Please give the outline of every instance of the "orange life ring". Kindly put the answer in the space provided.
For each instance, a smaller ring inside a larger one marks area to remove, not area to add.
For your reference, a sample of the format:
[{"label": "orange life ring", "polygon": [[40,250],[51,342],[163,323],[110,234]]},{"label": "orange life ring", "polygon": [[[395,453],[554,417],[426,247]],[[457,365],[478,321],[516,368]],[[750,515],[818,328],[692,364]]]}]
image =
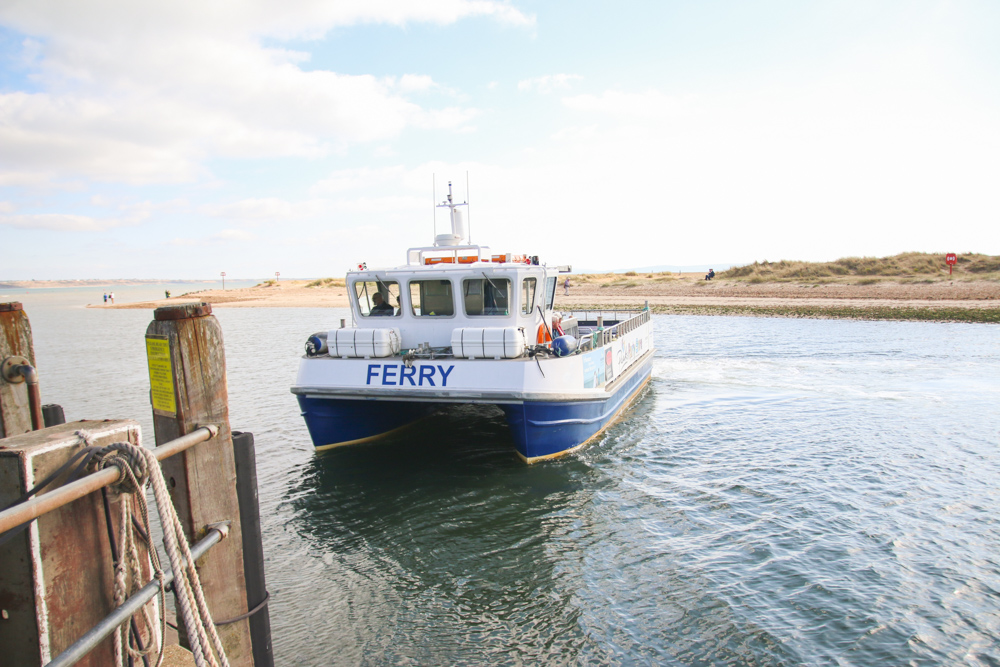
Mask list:
[{"label": "orange life ring", "polygon": [[544,323],[539,326],[536,338],[537,344],[543,344],[550,343],[552,340],[551,334],[549,332]]}]

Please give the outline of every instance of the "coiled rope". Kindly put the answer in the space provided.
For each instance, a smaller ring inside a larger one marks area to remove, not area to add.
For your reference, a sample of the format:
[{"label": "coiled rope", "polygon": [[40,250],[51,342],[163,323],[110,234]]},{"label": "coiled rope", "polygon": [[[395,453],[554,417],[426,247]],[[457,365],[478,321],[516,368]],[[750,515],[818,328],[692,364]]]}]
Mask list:
[{"label": "coiled rope", "polygon": [[[188,543],[168,492],[159,463],[151,450],[125,442],[117,442],[99,450],[95,456],[97,469],[117,466],[122,473],[112,487],[121,496],[120,519],[119,559],[115,569],[115,604],[120,605],[133,593],[144,585],[136,543],[137,532],[130,520],[133,504],[139,511],[146,537],[139,536],[146,544],[154,576],[160,582],[159,609],[150,610],[148,604],[142,608],[142,621],[151,633],[156,624],[154,617],[159,616],[159,639],[146,649],[137,651],[128,644],[125,622],[116,630],[115,659],[119,666],[126,666],[126,653],[134,657],[141,657],[158,645],[157,667],[161,664],[163,655],[163,639],[166,620],[163,611],[165,580],[156,550],[149,538],[149,522],[145,491],[147,484],[151,484],[163,530],[164,546],[174,574],[174,590],[196,665],[200,667],[229,667],[225,651],[209,612]],[[89,445],[89,435],[79,430],[76,434]]]}]

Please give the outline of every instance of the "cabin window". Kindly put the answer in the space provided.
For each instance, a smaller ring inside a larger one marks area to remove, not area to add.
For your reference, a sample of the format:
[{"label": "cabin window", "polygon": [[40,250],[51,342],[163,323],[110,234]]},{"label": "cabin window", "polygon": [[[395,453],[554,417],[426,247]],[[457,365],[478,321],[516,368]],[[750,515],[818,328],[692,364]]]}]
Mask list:
[{"label": "cabin window", "polygon": [[465,311],[468,316],[502,316],[509,315],[509,306],[511,290],[510,279],[488,278],[484,276],[484,278],[468,278],[463,281],[463,296]]},{"label": "cabin window", "polygon": [[534,308],[534,304],[537,282],[535,278],[525,278],[522,283],[521,313],[526,314],[531,314]]},{"label": "cabin window", "polygon": [[414,316],[434,316],[441,317],[454,315],[454,303],[452,285],[449,280],[434,279],[436,280],[418,280],[409,282],[411,308]]},{"label": "cabin window", "polygon": [[553,309],[557,280],[556,276],[546,277],[546,301],[549,309]]},{"label": "cabin window", "polygon": [[397,281],[383,281],[377,279],[373,281],[356,281],[353,285],[361,317],[384,316],[396,316],[401,315],[399,295],[399,287]]}]

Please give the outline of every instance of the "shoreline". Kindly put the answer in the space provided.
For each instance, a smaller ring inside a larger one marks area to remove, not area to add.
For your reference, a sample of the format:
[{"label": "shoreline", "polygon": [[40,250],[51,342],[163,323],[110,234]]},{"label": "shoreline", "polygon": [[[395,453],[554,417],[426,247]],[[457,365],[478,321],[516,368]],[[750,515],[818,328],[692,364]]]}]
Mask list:
[{"label": "shoreline", "polygon": [[[564,296],[562,285],[558,287],[555,304],[557,310],[595,310],[634,309],[648,304],[654,313],[886,320],[954,321],[1000,323],[1000,283],[989,280],[968,281],[898,282],[888,280],[860,283],[798,283],[782,282],[751,284],[730,280],[705,282],[700,275],[687,274],[651,280],[624,278],[620,274],[613,276],[571,276],[570,296]],[[306,287],[310,281],[291,280],[276,284],[265,283],[247,288],[202,290],[165,299],[109,305],[88,303],[88,308],[107,309],[148,309],[184,303],[207,302],[215,308],[348,308],[347,289],[336,283],[318,287]]]}]

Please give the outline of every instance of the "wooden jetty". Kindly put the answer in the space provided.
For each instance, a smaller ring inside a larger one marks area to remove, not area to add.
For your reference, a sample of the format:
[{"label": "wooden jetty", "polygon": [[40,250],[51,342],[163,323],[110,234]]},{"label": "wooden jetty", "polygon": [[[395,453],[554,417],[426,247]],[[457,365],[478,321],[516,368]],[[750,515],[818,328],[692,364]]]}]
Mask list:
[{"label": "wooden jetty", "polygon": [[[103,490],[121,476],[117,466],[73,478],[73,467],[62,469],[87,446],[102,447],[118,441],[142,446],[140,425],[133,420],[95,420],[64,423],[60,406],[41,406],[41,393],[29,320],[20,303],[0,304],[0,644],[4,666],[113,665],[114,649],[112,636],[97,637],[109,623],[130,623],[125,604],[117,608],[113,596],[116,533],[120,535],[116,496]],[[157,308],[146,332],[156,456],[187,541],[197,553],[197,568],[206,601],[230,665],[273,666],[257,497],[253,434],[230,431],[225,360],[221,328],[207,303]],[[23,498],[32,487],[54,473],[55,479],[29,499]],[[146,646],[150,640],[132,621],[132,637]],[[188,643],[183,623],[176,622],[181,645]],[[150,659],[132,657],[129,664],[149,664]],[[157,592],[155,580],[140,591]]]}]

